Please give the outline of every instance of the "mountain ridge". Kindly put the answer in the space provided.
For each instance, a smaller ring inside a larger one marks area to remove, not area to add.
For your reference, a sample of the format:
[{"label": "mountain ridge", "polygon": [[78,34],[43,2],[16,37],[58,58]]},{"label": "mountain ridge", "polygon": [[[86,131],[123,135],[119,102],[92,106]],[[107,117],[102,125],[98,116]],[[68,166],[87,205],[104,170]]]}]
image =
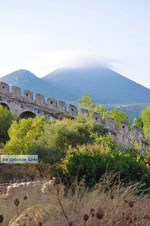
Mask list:
[{"label": "mountain ridge", "polygon": [[88,93],[92,99],[94,103],[99,104],[129,104],[146,103],[150,103],[150,90],[147,88],[106,67],[87,67],[85,68],[69,68],[57,69],[54,71],[41,78],[39,78],[28,70],[22,69],[16,71],[6,75],[0,78],[0,80],[7,83],[12,86],[13,85],[18,86],[22,89],[29,89],[35,93],[39,93],[44,95],[47,97],[49,96],[71,102],[76,102],[80,98],[86,93]]},{"label": "mountain ridge", "polygon": [[9,84],[11,86],[19,86],[21,89],[21,91],[27,89],[32,91],[34,95],[37,93],[39,93],[45,95],[46,97],[50,96],[56,98],[61,98],[61,94],[62,95],[58,89],[57,91],[57,87],[54,87],[46,82],[42,80],[28,70],[22,69],[18,69],[20,70],[15,71],[0,78],[0,82],[5,82]]},{"label": "mountain ridge", "polygon": [[[83,96],[85,92],[89,94],[93,101],[97,104],[101,103],[104,104],[127,104],[146,103],[150,103],[150,90],[147,88],[141,85],[110,69],[105,67],[90,67],[88,68],[72,68],[58,69],[54,71],[42,78],[45,81],[49,82],[49,84],[57,85],[57,88],[61,86],[64,90],[68,89],[68,90],[72,95],[73,102]],[[73,93],[74,89],[76,91]]]}]

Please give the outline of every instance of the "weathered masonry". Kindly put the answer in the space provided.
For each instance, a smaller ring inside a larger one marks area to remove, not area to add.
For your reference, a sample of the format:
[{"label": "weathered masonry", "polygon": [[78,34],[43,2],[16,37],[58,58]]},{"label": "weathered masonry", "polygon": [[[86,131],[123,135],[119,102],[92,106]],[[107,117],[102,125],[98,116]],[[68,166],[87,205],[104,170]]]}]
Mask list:
[{"label": "weathered masonry", "polygon": [[24,94],[25,95],[21,96],[21,91],[20,87],[12,86],[11,92],[9,85],[3,82],[0,82],[0,102],[3,106],[8,108],[13,114],[15,118],[19,118],[17,117],[24,118],[33,117],[37,116],[42,117],[40,116],[45,116],[49,118],[59,119],[60,116],[64,114],[68,114],[72,116],[76,116],[78,112],[78,110],[76,106],[70,104],[67,113],[66,103],[63,101],[58,101],[54,98],[50,97],[46,99],[43,95],[39,94],[36,94],[34,99],[33,97],[33,93],[32,92],[28,90],[24,90]]},{"label": "weathered masonry", "polygon": [[[21,95],[21,88],[14,86],[12,86],[11,91],[9,85],[3,82],[0,82],[0,104],[2,105],[12,112],[15,118],[27,118],[31,117],[40,116],[38,117],[45,116],[51,119],[61,119],[66,114],[75,117],[78,115],[78,108],[71,104],[67,107],[66,103],[60,100],[58,101],[54,98],[49,97],[47,98],[40,94],[36,94],[34,99],[32,92],[28,90],[24,90],[24,96]],[[135,127],[130,131],[128,123],[120,122],[119,124],[119,128],[115,128],[115,122],[113,118],[107,117],[104,125],[102,122],[102,115],[95,112],[93,114],[93,119],[104,127],[108,129],[111,135],[116,143],[123,147],[126,146],[131,146],[135,143],[139,145],[143,148],[149,148],[150,146],[149,142],[145,141],[144,137],[142,135],[142,131],[139,127]],[[89,112],[85,109],[81,109],[81,114],[89,115]]]}]

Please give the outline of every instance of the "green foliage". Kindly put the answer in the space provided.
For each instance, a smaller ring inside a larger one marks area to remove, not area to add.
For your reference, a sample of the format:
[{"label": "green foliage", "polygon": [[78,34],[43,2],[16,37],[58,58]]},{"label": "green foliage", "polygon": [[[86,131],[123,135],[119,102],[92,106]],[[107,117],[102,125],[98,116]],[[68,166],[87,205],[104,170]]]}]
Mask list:
[{"label": "green foliage", "polygon": [[88,94],[86,93],[82,98],[78,100],[78,102],[81,106],[83,108],[88,110],[89,111],[89,115],[92,119],[92,113],[95,112],[100,113],[102,116],[102,121],[104,122],[106,117],[109,114],[107,110],[104,109],[103,105],[96,106],[92,101],[92,100]]},{"label": "green foliage", "polygon": [[123,110],[124,109],[120,109],[119,112],[115,107],[114,110],[110,111],[109,115],[110,117],[115,119],[115,124],[116,128],[119,128],[119,122],[122,121],[127,123],[131,123],[130,122],[127,115]]},{"label": "green foliage", "polygon": [[134,126],[136,126],[140,128],[143,128],[143,124],[141,115],[140,114],[138,118],[134,118],[133,125]]},{"label": "green foliage", "polygon": [[64,157],[63,153],[59,151],[61,150],[53,150],[49,148],[42,146],[36,144],[36,145],[33,146],[29,148],[29,154],[34,155],[38,155],[38,160],[46,163],[53,164],[54,164],[60,161],[61,158]]},{"label": "green foliage", "polygon": [[0,143],[5,143],[9,138],[8,134],[8,130],[13,120],[13,116],[12,113],[5,108],[1,105],[0,106]]},{"label": "green foliage", "polygon": [[75,179],[77,177],[79,181],[84,180],[87,186],[91,187],[100,180],[101,176],[106,172],[120,172],[120,178],[124,180],[124,183],[137,182],[146,183],[148,188],[150,184],[150,170],[145,165],[142,161],[137,161],[137,158],[131,158],[130,154],[125,154],[116,149],[116,147],[113,151],[110,147],[110,150],[99,145],[91,145],[85,146],[78,146],[77,148],[71,149],[68,151],[66,156],[62,162],[63,163],[52,167],[53,172],[55,176],[60,176],[67,185],[70,185]]},{"label": "green foliage", "polygon": [[102,116],[102,122],[105,123],[105,119],[109,114],[107,110],[105,109],[104,109],[103,105],[98,105],[100,106],[96,106],[94,111],[101,114]]},{"label": "green foliage", "polygon": [[[31,167],[30,171],[31,175],[35,176],[35,167],[40,176],[44,175],[47,167],[52,165],[52,171],[54,176],[60,176],[65,183],[65,184],[70,185],[75,179],[77,177],[79,181],[84,180],[87,186],[92,187],[97,182],[98,182],[105,172],[119,172],[121,179],[123,179],[125,183],[136,182],[146,183],[147,188],[150,184],[150,169],[147,162],[149,162],[150,156],[148,152],[135,149],[127,149],[120,151],[117,145],[113,142],[112,138],[108,135],[108,131],[100,126],[100,124],[95,122],[91,117],[93,112],[97,112],[101,114],[104,122],[107,115],[115,119],[116,127],[119,127],[119,121],[123,121],[129,123],[129,120],[126,113],[122,109],[118,111],[115,107],[109,114],[102,105],[96,106],[88,95],[87,93],[79,101],[82,107],[90,111],[90,118],[84,115],[80,115],[75,118],[65,115],[64,120],[58,120],[47,123],[45,118],[35,118],[23,119],[19,121],[13,121],[8,131],[10,139],[4,147],[4,152],[10,154],[38,154],[40,163],[35,166],[33,172]],[[150,137],[150,105],[144,110],[142,111],[138,119],[134,119],[134,125],[140,126],[143,130],[143,134],[148,138]],[[13,175],[9,169],[6,173],[6,178],[8,179],[13,177]],[[10,116],[8,111],[3,114],[1,112],[4,108],[0,108],[0,114]],[[9,126],[12,121],[10,119]]]},{"label": "green foliage", "polygon": [[37,118],[22,119],[18,122],[14,121],[13,122],[8,132],[10,139],[6,144],[4,148],[5,153],[10,154],[26,154],[30,153],[28,151],[30,147],[32,147],[35,141],[40,135],[42,131],[45,124],[46,124],[45,119],[44,117],[40,118],[36,117]]},{"label": "green foliage", "polygon": [[150,139],[150,105],[146,105],[148,106],[142,111],[141,112],[139,115],[139,117],[134,119],[134,123],[133,126],[137,126],[141,128],[142,128],[143,134],[144,135],[146,139]]},{"label": "green foliage", "polygon": [[86,92],[85,95],[80,99],[78,99],[78,102],[83,108],[88,110],[90,115],[92,115],[92,114],[94,111],[96,106],[92,101],[92,100],[88,94]]},{"label": "green foliage", "polygon": [[35,143],[39,145],[47,148],[51,150],[58,150],[63,153],[64,153],[64,151],[68,149],[69,146],[74,147],[77,145],[92,143],[93,143],[96,138],[107,133],[107,130],[102,128],[99,124],[90,119],[85,116],[82,115],[77,117],[73,120],[69,119],[64,119],[60,121],[52,122],[50,124],[46,124],[41,135]]},{"label": "green foliage", "polygon": [[115,124],[118,129],[119,127],[119,121],[121,121],[125,122],[130,123],[130,122],[127,115],[123,110],[124,109],[120,109],[119,112],[115,107],[114,110],[110,111],[110,113],[105,109],[104,109],[103,105],[96,106],[92,101],[92,100],[88,94],[86,93],[82,98],[78,100],[79,104],[84,108],[88,110],[89,112],[90,117],[92,117],[92,113],[95,112],[100,113],[102,115],[102,119],[103,123],[105,122],[105,118],[108,116],[110,116],[110,117],[115,119]]}]

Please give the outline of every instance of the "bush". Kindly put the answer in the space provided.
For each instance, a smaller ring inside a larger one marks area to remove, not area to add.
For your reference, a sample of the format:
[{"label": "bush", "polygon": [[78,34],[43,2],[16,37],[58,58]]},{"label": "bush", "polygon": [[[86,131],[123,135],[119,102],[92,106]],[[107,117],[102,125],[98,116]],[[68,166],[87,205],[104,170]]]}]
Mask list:
[{"label": "bush", "polygon": [[64,119],[61,121],[51,122],[51,123],[44,126],[44,129],[41,135],[36,142],[36,144],[49,149],[54,150],[59,150],[59,151],[64,153],[64,151],[68,149],[69,146],[75,147],[78,145],[86,144],[95,142],[96,138],[99,138],[99,136],[107,133],[107,130],[102,128],[98,123],[96,123],[92,120],[91,120],[84,116],[78,116],[77,118],[73,120],[69,119]]},{"label": "bush", "polygon": [[46,147],[44,147],[39,145],[35,145],[30,148],[29,149],[29,154],[34,155],[38,155],[38,160],[41,161],[46,162],[44,163],[56,164],[54,163],[59,162],[62,157],[64,157],[62,153],[63,152],[61,152],[58,150],[53,150]]},{"label": "bush", "polygon": [[0,106],[0,143],[5,143],[9,138],[8,133],[8,129],[9,129],[11,124],[13,120],[13,116],[12,113],[5,108],[1,105]]},{"label": "bush", "polygon": [[39,137],[43,129],[44,125],[45,123],[46,125],[45,119],[44,117],[40,118],[36,117],[37,118],[22,119],[18,122],[14,121],[13,122],[8,132],[10,139],[6,144],[4,147],[4,152],[8,154],[26,154],[30,153],[28,151],[30,147],[32,147],[37,138]]},{"label": "bush", "polygon": [[91,145],[85,146],[78,146],[77,148],[71,149],[67,152],[66,156],[62,162],[62,164],[58,164],[52,167],[53,172],[55,176],[60,176],[66,184],[71,185],[77,176],[79,181],[84,180],[87,186],[91,187],[97,182],[99,181],[102,176],[105,172],[120,172],[120,178],[124,180],[125,183],[136,182],[146,183],[148,187],[150,184],[150,169],[145,166],[144,162],[140,162],[135,159],[137,158],[130,158],[130,155],[127,155],[120,151],[115,149],[113,150],[108,150],[103,147],[99,145]]}]

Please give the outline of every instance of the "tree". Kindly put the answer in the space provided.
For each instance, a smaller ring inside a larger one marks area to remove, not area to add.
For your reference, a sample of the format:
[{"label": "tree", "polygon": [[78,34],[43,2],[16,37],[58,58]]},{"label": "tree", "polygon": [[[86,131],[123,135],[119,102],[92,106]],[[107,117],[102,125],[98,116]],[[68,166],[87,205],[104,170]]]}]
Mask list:
[{"label": "tree", "polygon": [[94,111],[96,106],[92,101],[92,100],[88,94],[86,92],[85,95],[80,99],[78,99],[78,103],[85,109],[89,111],[89,115],[91,116]]},{"label": "tree", "polygon": [[14,120],[8,132],[10,139],[6,144],[4,148],[4,152],[8,154],[28,154],[28,150],[32,147],[35,141],[40,135],[46,122],[45,117],[40,117],[42,118],[35,117],[37,118],[21,119],[19,122],[15,121]]},{"label": "tree", "polygon": [[78,100],[78,102],[81,106],[83,108],[88,110],[89,112],[89,116],[92,117],[92,113],[95,112],[100,113],[102,116],[102,120],[105,121],[105,117],[108,116],[108,111],[105,109],[104,109],[103,105],[95,106],[97,105],[93,103],[91,98],[90,97],[86,92],[85,94],[82,98]]},{"label": "tree", "polygon": [[102,122],[105,122],[105,118],[109,115],[108,111],[105,109],[104,109],[103,105],[100,105],[95,107],[95,112],[96,112],[102,115]]},{"label": "tree", "polygon": [[8,130],[13,120],[13,117],[12,113],[1,105],[0,106],[0,144],[1,142],[4,143],[9,139],[8,133]]},{"label": "tree", "polygon": [[123,109],[121,109],[118,111],[115,107],[114,110],[110,111],[109,115],[110,117],[115,119],[115,125],[118,129],[119,127],[119,122],[122,121],[127,123],[131,123],[130,122],[128,118],[127,113],[124,112]]},{"label": "tree", "polygon": [[138,127],[142,128],[143,134],[144,135],[146,139],[150,139],[150,105],[146,105],[148,106],[142,111],[141,112],[139,115],[139,117],[134,119],[134,123],[133,126],[140,126]]}]

